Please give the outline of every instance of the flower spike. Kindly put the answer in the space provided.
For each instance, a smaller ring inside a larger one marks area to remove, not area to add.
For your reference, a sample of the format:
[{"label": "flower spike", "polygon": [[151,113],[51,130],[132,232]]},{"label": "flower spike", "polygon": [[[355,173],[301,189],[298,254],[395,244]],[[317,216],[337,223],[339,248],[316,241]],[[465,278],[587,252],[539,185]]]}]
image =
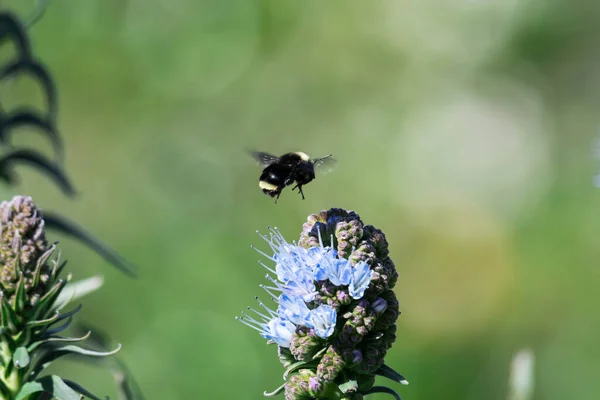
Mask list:
[{"label": "flower spike", "polygon": [[259,301],[260,311],[248,307],[254,316],[244,312],[236,319],[259,332],[262,337],[278,345],[278,356],[286,370],[284,374],[285,383],[281,387],[265,396],[273,396],[284,391],[286,400],[305,399],[358,399],[370,393],[387,393],[400,398],[391,388],[373,386],[378,374],[402,384],[408,384],[405,378],[384,364],[384,357],[396,338],[396,321],[400,313],[393,287],[398,279],[395,267],[388,255],[387,243],[384,233],[369,225],[364,225],[357,214],[340,209],[333,209],[309,216],[298,241],[288,242],[277,228],[268,227],[268,234],[259,234],[271,250],[267,252],[253,248],[275,266],[258,261],[267,271],[268,285],[259,285],[277,306],[274,311]]}]

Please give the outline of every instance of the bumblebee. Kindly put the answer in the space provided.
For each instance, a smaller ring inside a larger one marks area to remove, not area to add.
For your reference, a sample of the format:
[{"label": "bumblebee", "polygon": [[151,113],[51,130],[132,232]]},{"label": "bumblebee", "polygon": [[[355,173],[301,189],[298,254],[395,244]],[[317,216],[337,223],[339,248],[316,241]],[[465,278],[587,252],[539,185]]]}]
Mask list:
[{"label": "bumblebee", "polygon": [[300,152],[287,153],[279,157],[270,154],[265,152],[251,152],[252,157],[264,168],[259,179],[259,186],[264,193],[272,197],[276,197],[275,204],[285,187],[296,183],[292,190],[297,189],[303,200],[305,199],[303,192],[302,187],[315,179],[315,169],[322,171],[323,167],[328,167],[332,168],[336,161],[329,155],[312,160],[306,153]]}]

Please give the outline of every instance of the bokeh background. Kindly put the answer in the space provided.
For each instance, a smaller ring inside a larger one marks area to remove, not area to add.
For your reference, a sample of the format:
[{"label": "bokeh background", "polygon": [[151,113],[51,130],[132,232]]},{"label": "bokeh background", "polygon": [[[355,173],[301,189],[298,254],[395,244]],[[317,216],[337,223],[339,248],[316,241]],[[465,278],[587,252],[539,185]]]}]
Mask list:
[{"label": "bokeh background", "polygon": [[[386,361],[409,379],[409,387],[394,386],[405,399],[506,399],[511,358],[522,348],[531,348],[535,357],[535,399],[596,399],[600,396],[599,303],[600,268],[600,190],[591,184],[600,164],[594,153],[600,125],[600,3],[587,0],[406,0],[370,1],[212,0],[51,0],[45,16],[30,31],[35,51],[53,73],[59,88],[59,127],[66,141],[66,169],[81,192],[77,200],[66,200],[55,187],[29,168],[20,168],[21,186],[0,189],[3,200],[17,193],[31,194],[40,206],[69,215],[140,267],[139,279],[129,279],[75,241],[58,237],[75,279],[100,274],[106,278],[104,288],[85,299],[81,318],[106,330],[125,347],[118,356],[128,365],[148,399],[263,399],[262,392],[280,386],[282,369],[271,346],[233,318],[259,294],[264,274],[250,245],[264,245],[254,232],[275,224],[289,240],[296,239],[308,214],[332,207],[351,209],[386,233],[400,277],[396,290],[401,306],[397,341]],[[277,206],[256,187],[260,170],[245,153],[247,148],[279,153],[301,150],[315,156],[333,153],[338,161],[336,169],[305,187],[306,201],[286,189]],[[59,372],[99,394],[115,395],[111,376],[105,370],[63,362]],[[3,101],[40,100],[34,86],[25,81],[3,88]],[[50,149],[34,132],[16,136],[17,143]],[[5,0],[0,3],[27,15],[34,1]]]}]

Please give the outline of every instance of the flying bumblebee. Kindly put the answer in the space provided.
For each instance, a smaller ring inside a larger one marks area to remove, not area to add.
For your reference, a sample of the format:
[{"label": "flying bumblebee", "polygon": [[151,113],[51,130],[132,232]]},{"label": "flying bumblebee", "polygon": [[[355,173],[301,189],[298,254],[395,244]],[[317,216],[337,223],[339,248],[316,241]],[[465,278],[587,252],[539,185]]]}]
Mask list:
[{"label": "flying bumblebee", "polygon": [[332,168],[336,162],[335,159],[331,158],[332,154],[312,160],[306,153],[298,152],[287,153],[279,157],[270,154],[265,152],[256,152],[252,151],[250,155],[264,168],[259,179],[259,186],[264,193],[272,197],[276,197],[275,204],[285,187],[296,183],[292,190],[298,189],[299,194],[305,199],[303,192],[302,187],[315,179],[315,169],[321,171],[327,167]]}]

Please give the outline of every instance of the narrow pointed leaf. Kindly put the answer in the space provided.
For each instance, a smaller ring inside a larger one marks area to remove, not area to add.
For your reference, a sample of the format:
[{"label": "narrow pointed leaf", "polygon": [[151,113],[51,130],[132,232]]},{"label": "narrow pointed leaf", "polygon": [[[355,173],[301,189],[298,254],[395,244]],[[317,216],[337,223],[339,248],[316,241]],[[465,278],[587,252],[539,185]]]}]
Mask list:
[{"label": "narrow pointed leaf", "polygon": [[287,377],[292,373],[304,366],[309,365],[307,364],[314,363],[311,361],[299,361],[295,363],[294,363],[287,368],[284,372],[283,377],[284,380],[287,380]]},{"label": "narrow pointed leaf", "polygon": [[396,400],[402,400],[400,396],[397,392],[390,388],[382,386],[373,386],[372,388],[368,390],[365,394],[383,393],[392,395]]},{"label": "narrow pointed leaf", "polygon": [[46,97],[48,112],[52,121],[56,121],[57,107],[57,94],[55,85],[49,73],[43,65],[34,60],[30,57],[25,58],[21,57],[16,61],[0,69],[0,80],[15,77],[21,75],[29,75],[35,79],[43,87],[43,91]]},{"label": "narrow pointed leaf", "polygon": [[64,383],[76,392],[89,398],[93,400],[104,400],[99,397],[93,394],[87,390],[77,383],[76,382],[65,379],[63,379]]},{"label": "narrow pointed leaf", "polygon": [[86,279],[70,283],[65,287],[57,298],[52,308],[55,309],[61,309],[69,303],[74,300],[82,297],[99,289],[104,284],[104,277],[97,275]]},{"label": "narrow pointed leaf", "polygon": [[41,273],[42,268],[45,264],[46,262],[56,250],[56,244],[52,244],[49,249],[44,252],[38,259],[36,266],[33,279],[32,286],[35,287],[38,285]]},{"label": "narrow pointed leaf", "polygon": [[400,374],[390,367],[385,364],[384,364],[374,373],[377,375],[385,377],[396,382],[400,383],[404,385],[408,385],[408,382],[404,376]]},{"label": "narrow pointed leaf", "polygon": [[17,313],[20,313],[25,307],[27,299],[26,300],[25,280],[22,272],[19,272],[20,277],[16,287],[16,291],[14,297],[14,308]]},{"label": "narrow pointed leaf", "polygon": [[55,302],[56,298],[57,298],[67,282],[61,279],[41,298],[36,306],[35,318],[43,317]]},{"label": "narrow pointed leaf", "polygon": [[54,351],[59,352],[74,353],[86,356],[95,357],[104,357],[116,354],[122,348],[122,344],[117,344],[117,346],[114,350],[102,352],[103,351],[95,351],[87,349],[82,348],[74,345],[69,345],[58,348]]},{"label": "narrow pointed leaf", "polygon": [[5,38],[12,38],[12,40],[15,44],[18,52],[17,56],[20,58],[31,58],[31,49],[29,41],[24,28],[20,23],[18,17],[12,13],[4,11],[0,16],[0,45]]},{"label": "narrow pointed leaf", "polygon": [[19,325],[19,319],[8,301],[5,296],[2,296],[1,299],[2,318],[2,322],[3,326],[7,327],[12,330],[16,329]]},{"label": "narrow pointed leaf", "polygon": [[30,353],[42,345],[49,343],[55,343],[74,342],[78,342],[83,341],[89,338],[91,334],[91,331],[86,334],[80,337],[61,337],[57,336],[53,337],[49,337],[48,339],[38,341],[31,344],[27,349]]},{"label": "narrow pointed leaf", "polygon": [[[73,317],[71,316],[72,317],[67,317],[65,321],[62,325],[54,327],[55,328],[50,329],[49,327],[44,331],[44,335],[52,336],[53,335],[60,333],[64,331],[69,327],[72,322]],[[59,321],[58,319],[55,323]]]},{"label": "narrow pointed leaf", "polygon": [[29,353],[25,347],[20,347],[18,348],[17,348],[13,357],[13,363],[16,368],[19,369],[23,368],[29,365],[30,359]]},{"label": "narrow pointed leaf", "polygon": [[15,400],[23,400],[32,394],[42,392],[47,393],[60,400],[80,400],[81,396],[76,391],[71,388],[58,376],[54,375],[45,376],[35,381],[26,383],[16,397]]},{"label": "narrow pointed leaf", "polygon": [[15,347],[16,349],[16,344],[9,332],[5,327],[0,327],[0,340],[6,343],[7,343],[9,350],[14,351]]},{"label": "narrow pointed leaf", "polygon": [[266,392],[266,391],[262,394],[266,397],[272,397],[277,395],[281,393],[285,388],[285,384],[282,384],[282,385],[273,391],[271,392]]},{"label": "narrow pointed leaf", "polygon": [[71,311],[60,314],[59,318],[58,318],[57,322],[67,319],[73,316],[81,310],[83,306],[84,305],[80,304],[73,309]]},{"label": "narrow pointed leaf", "polygon": [[40,359],[35,362],[36,365],[34,369],[31,373],[32,376],[36,376],[54,361],[66,355],[77,355],[89,357],[103,357],[115,354],[121,349],[122,345],[118,344],[117,348],[112,351],[106,352],[99,352],[86,349],[73,345],[69,345],[53,349],[47,353],[43,355]]},{"label": "narrow pointed leaf", "polygon": [[324,347],[324,348],[318,351],[312,358],[312,360],[314,360],[318,359],[325,353],[328,348],[329,347]]},{"label": "narrow pointed leaf", "polygon": [[46,319],[27,322],[27,326],[31,328],[36,327],[48,326],[57,321],[60,315],[59,313],[54,313],[53,316]]},{"label": "narrow pointed leaf", "polygon": [[90,233],[86,231],[80,226],[65,218],[49,212],[45,212],[44,217],[47,227],[65,235],[70,236],[80,241],[92,249],[105,260],[130,277],[137,277],[136,267],[124,259],[107,245],[98,240]]},{"label": "narrow pointed leaf", "polygon": [[27,164],[34,167],[54,180],[54,181],[65,194],[70,197],[74,197],[76,192],[72,184],[61,166],[47,158],[38,152],[24,149],[11,151],[0,158],[0,170],[4,179],[9,183],[14,183],[14,177],[10,175],[11,167],[16,164]]},{"label": "narrow pointed leaf", "polygon": [[63,160],[63,145],[57,130],[52,122],[44,118],[35,110],[27,108],[22,108],[12,112],[5,117],[2,125],[4,129],[0,129],[0,141],[4,142],[8,133],[16,127],[31,126],[36,128],[48,137],[59,160]]},{"label": "narrow pointed leaf", "polygon": [[[111,370],[114,379],[118,387],[121,400],[143,400],[144,398],[142,391],[125,364],[120,361],[115,357],[94,359],[100,362]],[[88,342],[89,346],[105,351],[110,345],[110,340],[107,334],[100,329],[90,325],[79,322],[74,328],[75,332],[83,333],[87,330],[88,334],[91,332]],[[86,361],[90,361],[89,357]]]}]

